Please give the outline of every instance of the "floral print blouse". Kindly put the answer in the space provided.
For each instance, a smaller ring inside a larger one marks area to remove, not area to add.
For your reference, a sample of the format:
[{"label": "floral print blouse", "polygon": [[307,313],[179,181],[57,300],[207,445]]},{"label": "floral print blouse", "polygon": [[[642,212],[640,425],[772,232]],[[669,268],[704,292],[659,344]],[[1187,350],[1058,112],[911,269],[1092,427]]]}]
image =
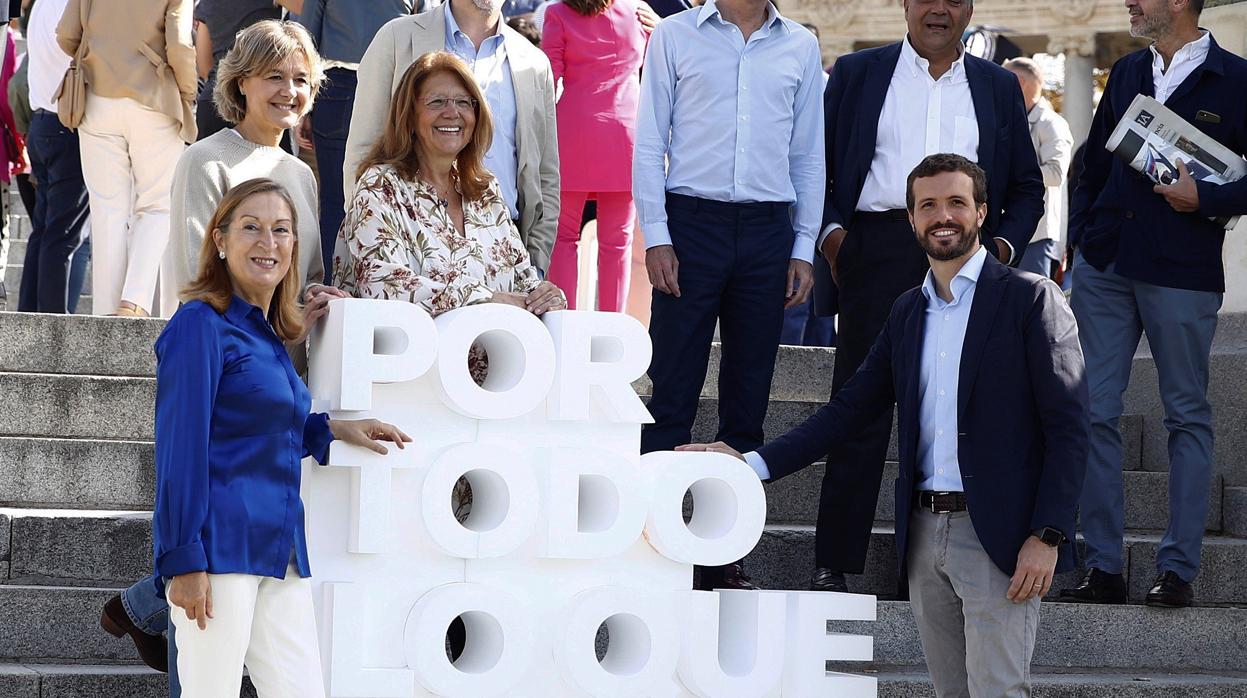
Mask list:
[{"label": "floral print blouse", "polygon": [[452,223],[448,210],[441,204],[434,188],[421,180],[407,181],[390,165],[379,165],[369,168],[359,180],[339,234],[333,276],[343,290],[354,297],[403,300],[418,304],[434,316],[452,309],[489,301],[495,291],[526,293],[538,285],[540,280],[494,180],[479,201],[463,200],[465,233],[460,233]]}]

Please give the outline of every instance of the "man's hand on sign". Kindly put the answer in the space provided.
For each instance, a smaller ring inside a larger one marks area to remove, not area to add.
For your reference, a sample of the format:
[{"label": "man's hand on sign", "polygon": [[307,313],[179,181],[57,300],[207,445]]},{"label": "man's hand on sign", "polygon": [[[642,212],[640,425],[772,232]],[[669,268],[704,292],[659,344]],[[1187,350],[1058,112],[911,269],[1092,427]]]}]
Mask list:
[{"label": "man's hand on sign", "polygon": [[714,452],[729,455],[743,461],[745,460],[744,455],[722,441],[705,444],[690,444],[676,447],[675,451],[690,452]]}]

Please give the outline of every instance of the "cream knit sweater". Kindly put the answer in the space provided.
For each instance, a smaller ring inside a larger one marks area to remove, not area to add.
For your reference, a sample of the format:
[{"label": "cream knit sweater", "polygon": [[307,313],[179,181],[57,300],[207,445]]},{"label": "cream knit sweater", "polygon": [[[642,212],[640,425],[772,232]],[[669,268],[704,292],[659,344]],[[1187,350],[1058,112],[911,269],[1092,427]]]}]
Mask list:
[{"label": "cream knit sweater", "polygon": [[197,276],[201,247],[215,209],[230,188],[251,179],[269,178],[282,185],[289,193],[296,207],[301,285],[321,282],[324,277],[318,217],[318,193],[313,173],[307,165],[279,148],[258,145],[243,138],[233,129],[225,129],[190,146],[178,160],[173,178],[171,208],[172,230],[167,254],[171,255],[174,286],[180,291]]}]

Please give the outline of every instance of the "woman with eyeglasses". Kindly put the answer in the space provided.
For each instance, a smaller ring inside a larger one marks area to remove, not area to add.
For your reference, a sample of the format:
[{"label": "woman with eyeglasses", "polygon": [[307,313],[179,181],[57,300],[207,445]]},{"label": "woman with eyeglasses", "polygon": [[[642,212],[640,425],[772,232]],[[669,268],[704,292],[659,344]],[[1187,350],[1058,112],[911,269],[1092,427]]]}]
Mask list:
[{"label": "woman with eyeglasses", "polygon": [[[554,284],[540,279],[492,175],[484,168],[483,157],[491,142],[492,128],[487,105],[466,64],[446,51],[422,55],[402,76],[385,120],[386,129],[359,166],[358,181],[340,232],[333,271],[343,290],[357,297],[406,300],[419,304],[432,315],[468,305],[490,302],[511,304],[538,315],[567,307],[564,295]],[[473,360],[473,374],[480,377],[484,364]]]}]

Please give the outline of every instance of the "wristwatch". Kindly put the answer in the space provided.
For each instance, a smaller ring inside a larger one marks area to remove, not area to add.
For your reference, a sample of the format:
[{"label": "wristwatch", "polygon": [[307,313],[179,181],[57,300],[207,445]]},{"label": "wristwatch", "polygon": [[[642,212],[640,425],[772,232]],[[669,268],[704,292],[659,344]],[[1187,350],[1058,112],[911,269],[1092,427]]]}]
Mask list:
[{"label": "wristwatch", "polygon": [[1045,544],[1051,547],[1058,547],[1065,539],[1064,535],[1057,529],[1049,527],[1045,527],[1034,531],[1031,533]]}]

